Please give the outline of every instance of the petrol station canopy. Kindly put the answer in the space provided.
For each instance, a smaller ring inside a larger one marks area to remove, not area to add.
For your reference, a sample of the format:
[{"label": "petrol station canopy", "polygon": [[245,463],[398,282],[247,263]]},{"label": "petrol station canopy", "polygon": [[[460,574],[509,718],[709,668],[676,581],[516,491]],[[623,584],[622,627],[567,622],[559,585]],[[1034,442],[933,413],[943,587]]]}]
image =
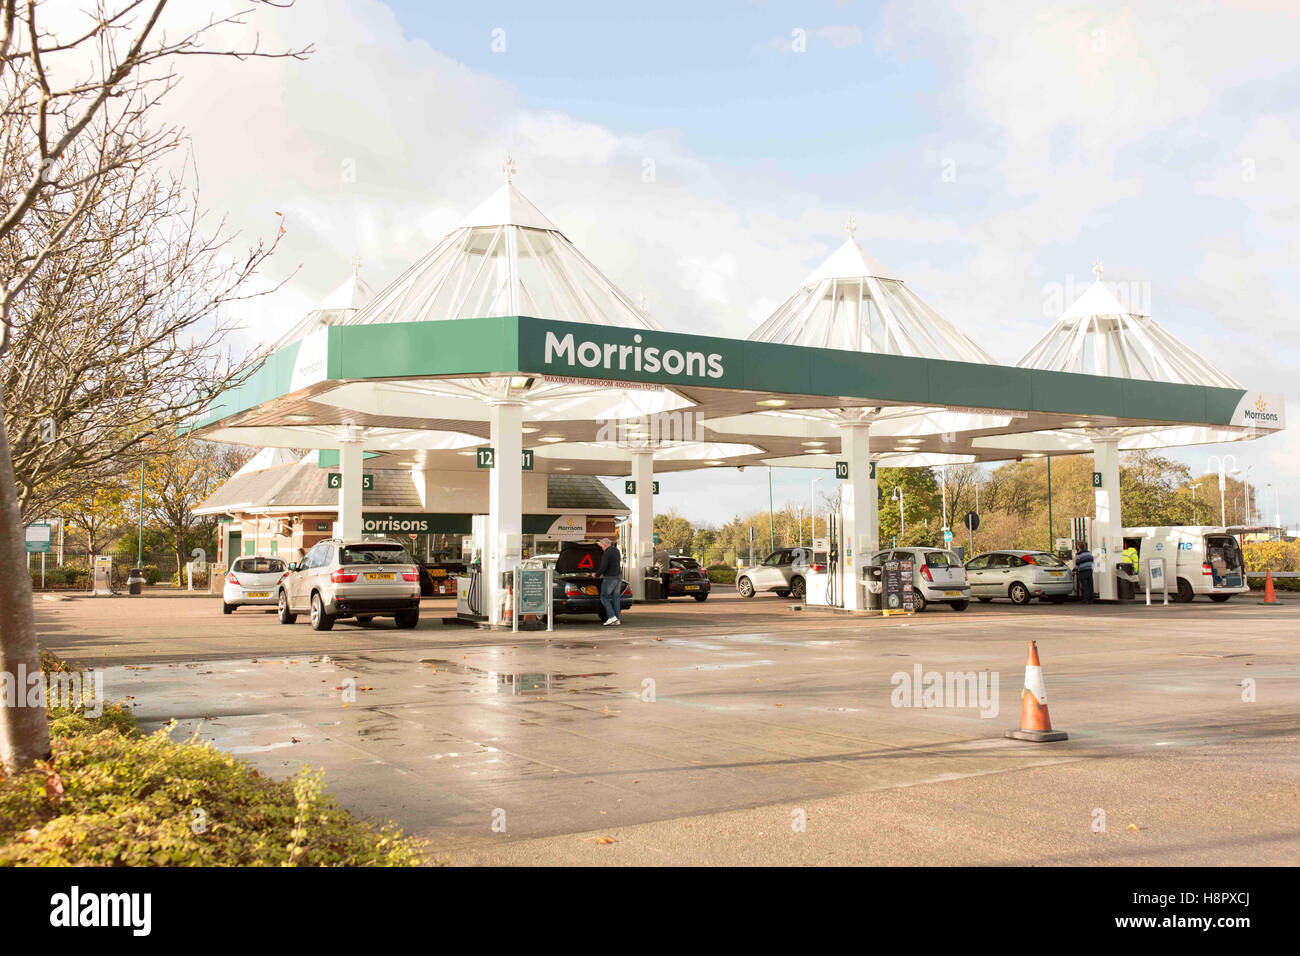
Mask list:
[{"label": "petrol station canopy", "polygon": [[377,294],[353,277],[278,342],[248,382],[216,399],[194,428],[204,438],[262,447],[335,448],[341,440],[362,440],[376,467],[475,469],[475,448],[486,443],[491,405],[505,401],[523,404],[524,447],[534,449],[536,470],[611,475],[629,474],[629,449],[653,451],[656,472],[770,464],[828,467],[839,452],[843,423],[870,424],[872,457],[885,464],[918,465],[1088,451],[1096,434],[1119,438],[1120,449],[1247,439],[1283,427],[1281,397],[1250,391],[1196,355],[1153,321],[1123,308],[1098,281],[1016,366],[1001,365],[864,250],[853,235],[747,340],[665,330],[615,286],[509,180],[428,253]]}]

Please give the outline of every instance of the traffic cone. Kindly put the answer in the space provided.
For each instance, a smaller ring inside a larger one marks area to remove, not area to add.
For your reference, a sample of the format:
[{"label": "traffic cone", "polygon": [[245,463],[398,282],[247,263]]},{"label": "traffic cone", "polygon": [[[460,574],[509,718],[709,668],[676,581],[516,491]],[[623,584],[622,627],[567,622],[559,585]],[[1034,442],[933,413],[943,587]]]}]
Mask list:
[{"label": "traffic cone", "polygon": [[1022,702],[1021,724],[1019,729],[1005,731],[1005,737],[1035,742],[1048,742],[1068,739],[1067,734],[1052,729],[1046,701],[1043,678],[1035,641],[1029,642]]},{"label": "traffic cone", "polygon": [[1281,602],[1279,602],[1276,596],[1274,584],[1271,574],[1271,570],[1267,570],[1266,575],[1264,594],[1264,600],[1260,604],[1265,605],[1280,606]]}]

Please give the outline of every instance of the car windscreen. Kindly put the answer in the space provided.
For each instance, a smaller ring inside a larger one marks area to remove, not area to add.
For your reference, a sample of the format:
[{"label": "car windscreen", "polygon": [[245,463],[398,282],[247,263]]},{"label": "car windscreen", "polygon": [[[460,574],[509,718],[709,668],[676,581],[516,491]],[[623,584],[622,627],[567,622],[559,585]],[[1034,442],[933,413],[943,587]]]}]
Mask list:
[{"label": "car windscreen", "polygon": [[375,543],[344,546],[341,563],[345,565],[360,564],[414,564],[412,560],[402,547],[392,544]]},{"label": "car windscreen", "polygon": [[1066,567],[1065,563],[1058,557],[1054,554],[1043,552],[1033,552],[1023,556],[1026,560],[1039,566],[1051,568],[1061,568]]},{"label": "car windscreen", "polygon": [[691,570],[700,569],[699,563],[694,558],[674,558],[671,562],[671,566]]},{"label": "car windscreen", "polygon": [[561,551],[555,562],[555,574],[595,574],[599,568],[602,555],[600,547],[593,548],[567,548]]},{"label": "car windscreen", "polygon": [[260,574],[265,573],[283,573],[286,569],[285,562],[277,558],[268,558],[258,557],[241,559],[237,561],[233,570],[238,573]]}]

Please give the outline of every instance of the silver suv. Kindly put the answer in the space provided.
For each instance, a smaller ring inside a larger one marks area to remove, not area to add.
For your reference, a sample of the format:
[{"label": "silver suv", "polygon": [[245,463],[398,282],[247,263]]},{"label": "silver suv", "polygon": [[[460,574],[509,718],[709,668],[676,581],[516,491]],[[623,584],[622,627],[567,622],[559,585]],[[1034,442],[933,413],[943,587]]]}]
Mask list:
[{"label": "silver suv", "polygon": [[279,582],[277,600],[280,624],[294,624],[298,613],[308,612],[313,629],[320,631],[330,630],[338,618],[354,618],[358,624],[367,624],[377,616],[394,616],[398,628],[415,628],[419,619],[419,568],[401,544],[373,539],[328,539],[315,545],[300,564],[292,564]]},{"label": "silver suv", "polygon": [[804,547],[779,549],[765,558],[761,563],[740,571],[736,578],[736,586],[741,598],[751,598],[759,591],[773,591],[780,597],[804,598],[806,591],[806,575],[810,572],[821,572],[825,570],[825,555]]}]

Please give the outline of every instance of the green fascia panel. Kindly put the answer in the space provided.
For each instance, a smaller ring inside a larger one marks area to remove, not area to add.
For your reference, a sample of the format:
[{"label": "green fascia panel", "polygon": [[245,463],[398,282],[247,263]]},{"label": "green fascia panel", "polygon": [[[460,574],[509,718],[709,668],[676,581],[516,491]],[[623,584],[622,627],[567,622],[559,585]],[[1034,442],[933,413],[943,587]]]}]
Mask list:
[{"label": "green fascia panel", "polygon": [[359,379],[392,378],[456,374],[475,375],[517,371],[518,360],[517,343],[519,338],[518,317],[398,323],[363,326],[338,326],[330,328],[328,369],[330,379]]},{"label": "green fascia panel", "polygon": [[771,391],[793,394],[812,394],[818,378],[815,372],[816,360],[810,349],[799,349],[784,345],[758,342],[745,342],[742,351],[742,387],[754,391]]},{"label": "green fascia panel", "polygon": [[[318,456],[317,466],[322,469],[331,468],[337,468],[339,465],[339,457],[340,453],[338,449],[319,449]],[[379,453],[371,452],[363,452],[363,460],[372,458],[379,457]]]},{"label": "green fascia panel", "polygon": [[925,362],[928,369],[929,386],[928,395],[930,404],[953,405],[995,409],[1033,410],[1033,390],[1025,370],[983,364],[938,360],[913,360]]},{"label": "green fascia panel", "polygon": [[1206,387],[1202,389],[1205,396],[1206,406],[1206,420],[1211,423],[1224,424],[1230,423],[1237,406],[1246,393],[1246,389],[1234,388]]},{"label": "green fascia panel", "polygon": [[1028,369],[1023,371],[1029,375],[1032,403],[1031,410],[1079,415],[1090,415],[1123,417],[1125,413],[1124,395],[1115,380],[1093,375]]},{"label": "green fascia panel", "polygon": [[[1244,390],[1134,381],[1120,378],[864,353],[564,322],[521,316],[329,328],[327,377],[354,380],[436,376],[536,373],[670,385],[742,389],[787,395],[832,396],[906,403],[947,405],[1223,425],[1229,422]],[[293,343],[268,358],[241,386],[228,392],[198,428],[288,394],[300,343]],[[622,349],[656,350],[660,357],[671,350],[698,354],[690,375],[634,368],[635,354]],[[546,362],[547,334],[555,344],[572,334],[575,351],[582,343],[595,343],[601,358],[594,366],[554,355]],[[699,356],[710,359],[722,374],[700,374]],[[338,461],[322,454],[321,467],[335,467]]]}]

